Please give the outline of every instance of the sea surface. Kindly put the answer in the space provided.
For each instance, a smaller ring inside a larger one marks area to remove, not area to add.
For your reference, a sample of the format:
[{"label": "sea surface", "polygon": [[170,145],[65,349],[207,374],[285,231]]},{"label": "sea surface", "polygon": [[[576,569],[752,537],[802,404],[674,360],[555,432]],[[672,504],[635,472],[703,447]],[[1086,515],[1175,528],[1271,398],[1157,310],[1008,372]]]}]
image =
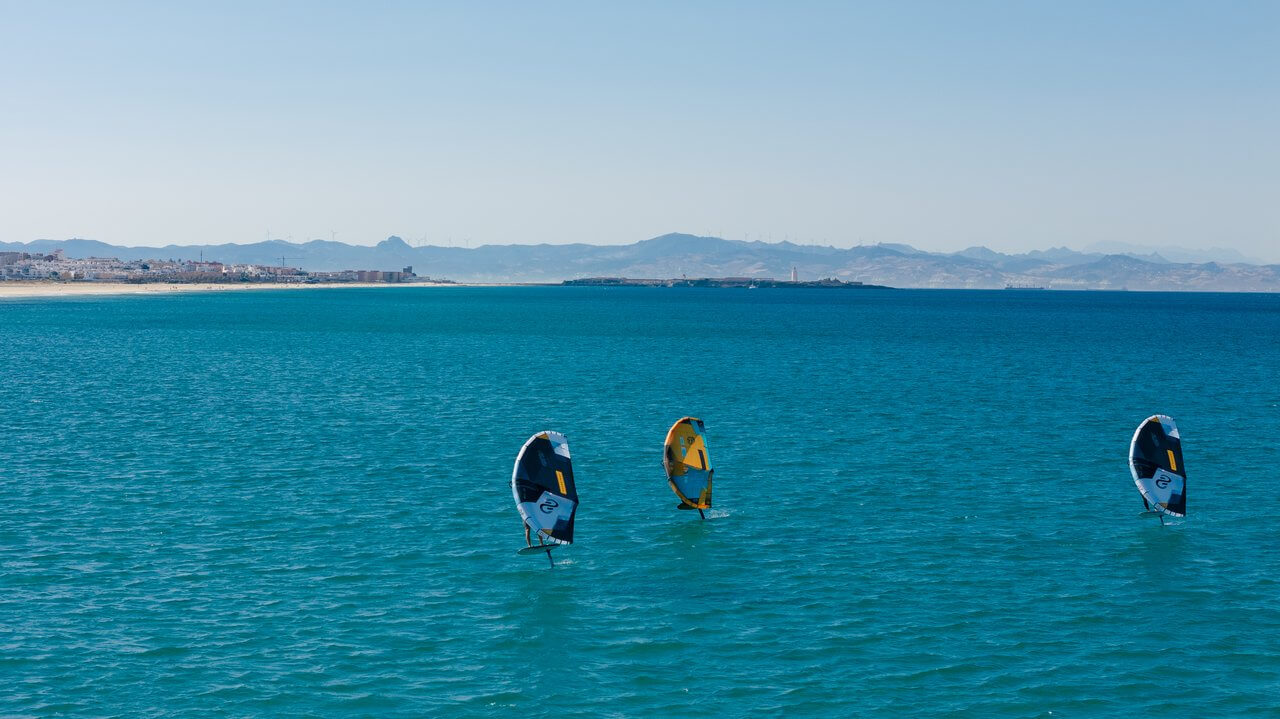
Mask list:
[{"label": "sea surface", "polygon": [[[189,717],[1209,717],[1280,716],[1280,296],[1023,291],[891,291],[457,287],[254,292],[0,301],[0,716]],[[509,487],[514,454],[531,434],[548,428],[568,435],[581,499],[574,545],[547,557],[515,555],[525,541]],[[1177,418],[1189,476],[1189,517],[1166,526],[1146,517],[1126,464],[1134,426],[1157,411]],[[666,428],[684,414],[704,419],[716,468],[715,507],[705,520],[677,509],[660,464]]]}]

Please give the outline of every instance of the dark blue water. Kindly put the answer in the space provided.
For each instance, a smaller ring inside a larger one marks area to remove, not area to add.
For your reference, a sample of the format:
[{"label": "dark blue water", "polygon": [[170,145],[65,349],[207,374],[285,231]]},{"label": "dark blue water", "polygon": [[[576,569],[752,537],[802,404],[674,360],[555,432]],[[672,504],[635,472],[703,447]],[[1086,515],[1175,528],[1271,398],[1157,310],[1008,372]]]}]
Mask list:
[{"label": "dark blue water", "polygon": [[[1122,293],[531,288],[404,288],[0,302],[0,715],[9,716],[958,716],[991,717],[1274,716],[1280,704],[1280,557],[1277,422],[1280,418],[1280,296]],[[574,546],[558,552],[559,566],[513,553],[524,541],[508,485],[514,453],[531,433],[549,428],[569,436],[581,500]],[[1189,477],[1189,518],[1172,527],[1145,518],[1125,462],[1132,428],[1155,411],[1178,419]],[[685,414],[704,418],[717,468],[716,507],[705,522],[676,507],[661,470],[661,442],[670,423]]]}]

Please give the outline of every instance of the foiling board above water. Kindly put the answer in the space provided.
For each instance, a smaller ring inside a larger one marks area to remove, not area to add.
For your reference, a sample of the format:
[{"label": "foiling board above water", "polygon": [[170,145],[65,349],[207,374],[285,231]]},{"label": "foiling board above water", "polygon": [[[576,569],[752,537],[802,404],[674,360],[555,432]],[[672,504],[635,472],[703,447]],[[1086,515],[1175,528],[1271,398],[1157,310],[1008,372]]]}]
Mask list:
[{"label": "foiling board above water", "polygon": [[543,545],[537,545],[529,546],[518,549],[516,553],[519,555],[538,555],[549,552],[559,545],[551,544],[547,544]]}]

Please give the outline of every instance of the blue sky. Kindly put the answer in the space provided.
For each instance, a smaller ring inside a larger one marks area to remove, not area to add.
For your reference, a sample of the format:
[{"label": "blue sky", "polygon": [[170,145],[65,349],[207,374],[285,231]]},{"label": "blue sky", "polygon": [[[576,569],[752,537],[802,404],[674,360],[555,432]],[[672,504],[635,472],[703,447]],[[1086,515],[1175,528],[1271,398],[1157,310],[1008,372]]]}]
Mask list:
[{"label": "blue sky", "polygon": [[437,244],[568,242],[626,243],[671,231],[849,246],[863,242],[903,242],[938,251],[982,244],[1004,251],[1106,242],[1229,248],[1277,261],[1280,251],[1280,2],[494,3],[24,3],[0,1],[0,241],[79,237],[142,245],[322,238],[370,245],[391,234]]}]

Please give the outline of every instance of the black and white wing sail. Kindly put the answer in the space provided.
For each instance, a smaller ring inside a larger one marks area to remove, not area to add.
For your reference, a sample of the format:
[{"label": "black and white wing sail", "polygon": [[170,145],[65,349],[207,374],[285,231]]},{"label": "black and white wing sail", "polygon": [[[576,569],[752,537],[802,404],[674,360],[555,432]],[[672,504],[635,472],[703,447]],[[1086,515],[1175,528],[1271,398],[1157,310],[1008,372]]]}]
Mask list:
[{"label": "black and white wing sail", "polygon": [[546,431],[534,435],[524,445],[517,456],[513,470],[512,489],[517,508],[523,520],[531,529],[531,533],[553,543],[571,544],[573,540],[574,518],[578,502],[567,438],[557,432]]},{"label": "black and white wing sail", "polygon": [[1136,485],[1150,507],[1175,517],[1184,517],[1186,512],[1186,474],[1182,455],[1179,431],[1173,419],[1164,415],[1154,415],[1143,421],[1134,433],[1130,448],[1130,468]]}]

